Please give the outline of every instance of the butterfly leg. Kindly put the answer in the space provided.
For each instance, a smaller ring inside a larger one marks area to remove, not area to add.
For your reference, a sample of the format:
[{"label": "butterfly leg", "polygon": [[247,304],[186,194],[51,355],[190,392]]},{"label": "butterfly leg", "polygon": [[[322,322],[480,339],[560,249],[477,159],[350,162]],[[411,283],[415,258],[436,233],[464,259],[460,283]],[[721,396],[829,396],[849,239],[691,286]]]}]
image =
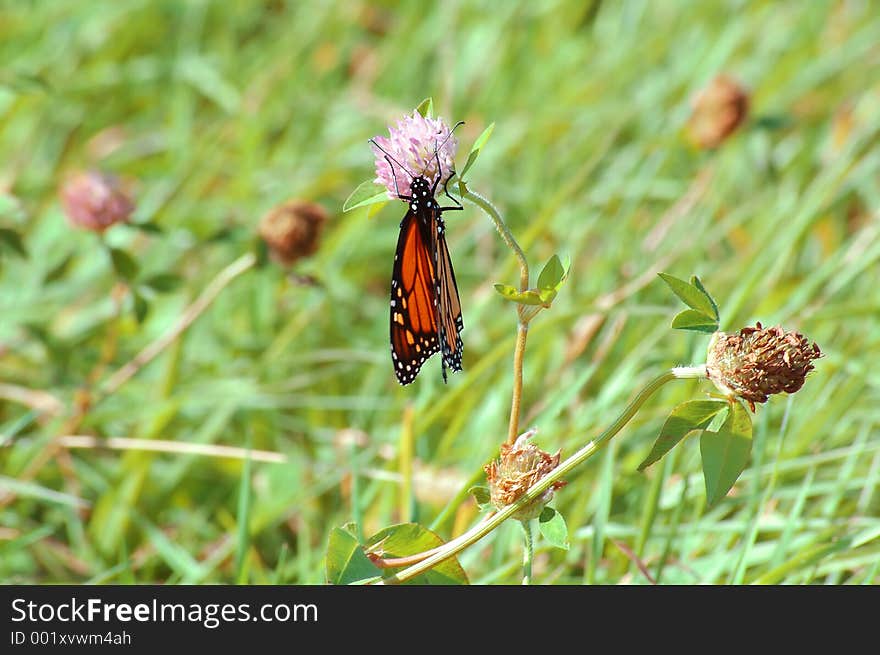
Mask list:
[{"label": "butterfly leg", "polygon": [[454,197],[449,193],[448,188],[448,183],[451,179],[457,175],[455,171],[452,171],[451,175],[444,183],[444,194],[457,205],[453,207],[449,207],[441,208],[441,211],[456,210],[463,210],[463,205]]},{"label": "butterfly leg", "polygon": [[[448,179],[443,182],[444,192],[456,205],[455,207],[447,207],[441,208],[441,212],[449,210],[463,210],[463,207],[459,201],[449,194],[448,189],[448,182],[457,175],[453,169]],[[435,146],[435,157],[437,164],[438,172],[438,176],[433,185],[431,190],[432,196],[436,193],[436,189],[442,178],[442,167],[439,159],[438,148]],[[464,124],[460,122],[459,124]]]}]

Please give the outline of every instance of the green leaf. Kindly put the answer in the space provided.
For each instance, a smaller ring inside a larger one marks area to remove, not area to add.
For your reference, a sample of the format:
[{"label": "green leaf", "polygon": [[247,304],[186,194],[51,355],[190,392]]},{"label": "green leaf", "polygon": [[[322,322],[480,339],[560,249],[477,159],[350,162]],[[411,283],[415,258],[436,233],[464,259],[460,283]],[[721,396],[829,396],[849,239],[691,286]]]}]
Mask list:
[{"label": "green leaf", "polygon": [[424,117],[433,117],[433,101],[432,97],[427,97],[417,106],[416,111]]},{"label": "green leaf", "polygon": [[366,215],[367,219],[371,219],[388,204],[388,200],[387,195],[384,200],[380,202],[375,203],[368,206]]},{"label": "green leaf", "polygon": [[658,273],[674,293],[687,305],[693,309],[704,314],[708,317],[718,319],[717,312],[711,299],[708,295],[695,286],[685,281],[664,273]]},{"label": "green leaf", "polygon": [[465,165],[458,177],[462,180],[472,165],[474,164],[482,149],[488,140],[495,128],[495,123],[493,122],[484,130],[474,143],[469,154]]},{"label": "green leaf", "polygon": [[149,306],[143,296],[134,289],[131,289],[132,295],[134,313],[138,324],[142,324],[148,314]]},{"label": "green leaf", "polygon": [[157,526],[135,513],[134,521],[150,542],[159,558],[176,573],[184,579],[202,579],[206,574],[207,565],[203,564],[194,558],[183,544],[172,538]]},{"label": "green leaf", "polygon": [[494,284],[496,291],[508,300],[526,305],[544,305],[545,302],[537,291],[533,290],[529,290],[522,292],[509,285],[499,284]]},{"label": "green leaf", "polygon": [[[405,557],[438,547],[444,543],[438,535],[416,523],[404,523],[391,526],[380,531],[368,539],[365,550],[385,558]],[[451,557],[430,570],[412,579],[408,584],[468,584],[467,576],[455,557]]]},{"label": "green leaf", "polygon": [[241,103],[241,93],[232,81],[224,76],[221,68],[213,59],[199,54],[184,54],[180,57],[175,59],[175,77],[184,80],[203,96],[231,115],[237,112]]},{"label": "green leaf", "polygon": [[554,509],[550,507],[545,507],[539,518],[539,528],[542,535],[548,542],[555,547],[565,550],[569,550],[569,542],[567,526],[562,515]]},{"label": "green leaf", "polygon": [[240,230],[234,227],[224,226],[214,232],[203,239],[203,243],[208,243],[227,242],[236,239]]},{"label": "green leaf", "polygon": [[372,180],[366,180],[359,185],[350,195],[346,200],[343,206],[343,212],[347,212],[357,208],[378,203],[387,203],[389,199],[385,187],[376,183]]},{"label": "green leaf", "polygon": [[374,576],[381,575],[381,570],[376,567],[365,554],[356,537],[347,530],[337,527],[332,530],[328,541],[328,546],[325,561],[325,573],[328,584],[348,584]]},{"label": "green leaf", "polygon": [[480,485],[474,485],[468,491],[468,493],[473,496],[478,505],[483,506],[491,503],[490,491],[487,487]]},{"label": "green leaf", "polygon": [[537,293],[543,307],[549,308],[551,306],[552,302],[559,293],[554,289],[540,289]]},{"label": "green leaf", "polygon": [[848,537],[834,539],[831,543],[822,543],[808,548],[800,549],[785,560],[783,564],[764,572],[753,580],[750,584],[759,585],[777,585],[785,582],[793,572],[806,570],[836,552],[847,551],[853,548],[852,539]]},{"label": "green leaf", "polygon": [[129,223],[130,226],[149,234],[161,234],[162,230],[160,226],[154,222],[146,221],[147,222],[133,223]]},{"label": "green leaf", "polygon": [[554,254],[543,268],[538,279],[538,296],[541,302],[541,306],[549,308],[556,297],[559,290],[567,278],[570,270],[570,258],[566,257],[564,264],[558,256]]},{"label": "green leaf", "polygon": [[180,277],[173,273],[159,273],[144,280],[143,284],[158,292],[163,293],[172,291],[179,287],[182,281]]},{"label": "green leaf", "polygon": [[734,402],[727,419],[718,432],[705,431],[700,440],[700,446],[707,498],[707,502],[711,506],[726,495],[748,463],[752,444],[752,425],[748,410],[739,402]]},{"label": "green leaf", "polygon": [[681,312],[675,316],[671,324],[671,328],[678,329],[696,331],[706,333],[714,333],[718,328],[718,321],[694,309],[688,309]]},{"label": "green leaf", "polygon": [[767,114],[756,116],[751,122],[751,127],[756,130],[779,131],[790,127],[794,125],[795,121],[792,116],[785,114]]},{"label": "green leaf", "polygon": [[713,309],[713,315],[717,322],[720,318],[720,316],[717,304],[715,300],[704,286],[698,276],[694,275],[691,279],[691,284],[703,293],[709,301]]},{"label": "green leaf", "polygon": [[45,285],[52,283],[63,277],[74,258],[72,253],[66,256],[44,276],[42,283]]},{"label": "green leaf", "polygon": [[660,459],[668,452],[691,431],[707,428],[715,417],[721,412],[727,409],[729,403],[722,401],[703,400],[685,402],[675,407],[666,420],[649,454],[638,468],[640,472]]},{"label": "green leaf", "polygon": [[251,250],[254,254],[256,259],[255,267],[258,269],[264,268],[269,262],[269,251],[267,243],[261,237],[255,237],[252,242]]},{"label": "green leaf", "polygon": [[25,94],[34,92],[53,93],[53,88],[43,75],[19,72],[8,76],[4,75],[1,84],[6,85],[17,93]]},{"label": "green leaf", "polygon": [[24,245],[21,235],[15,230],[8,228],[0,228],[0,241],[17,254],[23,258],[27,258],[27,251]]},{"label": "green leaf", "polygon": [[124,250],[116,248],[109,248],[113,268],[119,277],[127,281],[132,281],[137,275],[139,268],[137,262]]},{"label": "green leaf", "polygon": [[566,272],[558,255],[554,254],[547,262],[539,275],[537,285],[539,289],[556,289],[559,284],[565,279]]},{"label": "green leaf", "polygon": [[37,322],[29,322],[22,325],[31,337],[39,341],[49,349],[51,350],[57,347],[54,338],[46,328],[47,327]]}]

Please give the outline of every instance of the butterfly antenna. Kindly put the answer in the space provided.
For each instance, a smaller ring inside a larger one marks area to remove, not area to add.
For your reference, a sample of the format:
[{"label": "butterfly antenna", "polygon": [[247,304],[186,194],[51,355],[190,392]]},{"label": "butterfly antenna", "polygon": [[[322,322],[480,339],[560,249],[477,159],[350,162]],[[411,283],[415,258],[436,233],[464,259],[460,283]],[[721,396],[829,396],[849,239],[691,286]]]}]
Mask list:
[{"label": "butterfly antenna", "polygon": [[438,151],[452,136],[454,132],[459,126],[464,125],[464,121],[458,121],[451,129],[446,137],[443,142],[438,145],[435,144],[435,151]]},{"label": "butterfly antenna", "polygon": [[373,139],[367,140],[374,145],[383,152],[386,158],[394,162],[412,178],[417,177],[411,173],[408,169],[392,156]]},{"label": "butterfly antenna", "polygon": [[[438,145],[435,141],[435,158],[437,159],[438,167],[438,176],[441,172],[439,169],[439,151],[452,136],[455,130],[460,126],[464,124],[464,121],[458,121],[450,130],[443,142]],[[427,170],[428,165],[427,163],[421,172],[423,174],[425,170]]]}]

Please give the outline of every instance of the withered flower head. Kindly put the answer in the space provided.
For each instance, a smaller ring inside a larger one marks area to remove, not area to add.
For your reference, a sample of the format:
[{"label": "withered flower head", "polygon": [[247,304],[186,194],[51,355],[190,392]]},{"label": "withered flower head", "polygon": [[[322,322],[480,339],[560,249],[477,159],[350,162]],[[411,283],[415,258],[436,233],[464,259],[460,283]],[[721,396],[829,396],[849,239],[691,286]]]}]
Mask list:
[{"label": "withered flower head", "polygon": [[691,139],[698,147],[706,149],[716,148],[734,132],[744,121],[748,113],[749,103],[749,94],[736,81],[725,75],[718,75],[692,99],[692,113],[688,121],[687,130]]},{"label": "withered flower head", "polygon": [[[558,466],[561,452],[551,455],[526,441],[534,434],[534,429],[519,436],[513,445],[501,444],[499,460],[491,462],[484,467],[490,491],[490,500],[495,507],[500,509],[517,501],[532,486]],[[555,483],[542,495],[517,512],[513,517],[519,520],[528,520],[539,516],[544,507],[552,498],[555,491],[566,484],[560,481]]]},{"label": "withered flower head", "polygon": [[803,386],[806,376],[813,368],[812,361],[822,356],[819,346],[796,331],[786,331],[780,326],[764,328],[759,321],[755,327],[745,327],[735,334],[715,332],[709,345],[707,359],[707,375],[722,392],[737,396],[748,402],[751,409],[755,411],[754,403],[766,402],[769,396],[780,392],[795,393]]},{"label": "withered flower head", "polygon": [[136,207],[116,176],[94,171],[77,173],[67,180],[60,191],[61,201],[69,223],[74,226],[100,233],[116,223],[126,221]]},{"label": "withered flower head", "polygon": [[290,265],[300,258],[312,255],[317,249],[323,225],[328,217],[326,210],[314,203],[298,200],[291,200],[272,209],[264,215],[259,224],[258,231],[261,237],[266,243],[273,258],[285,265]]}]

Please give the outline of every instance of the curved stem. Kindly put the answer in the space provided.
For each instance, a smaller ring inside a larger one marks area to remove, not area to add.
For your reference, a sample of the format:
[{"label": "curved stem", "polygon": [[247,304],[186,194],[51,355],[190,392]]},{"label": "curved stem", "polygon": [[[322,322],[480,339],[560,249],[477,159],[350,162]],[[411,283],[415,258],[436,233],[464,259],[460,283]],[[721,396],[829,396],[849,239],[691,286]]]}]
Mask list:
[{"label": "curved stem", "polygon": [[[517,308],[518,322],[518,328],[514,359],[514,376],[507,444],[513,444],[519,432],[519,422],[522,394],[522,376],[523,362],[529,321],[531,317],[525,314],[526,307],[518,304]],[[464,186],[462,197],[480,207],[489,217],[493,222],[502,239],[518,260],[520,271],[520,291],[526,291],[529,287],[529,269],[527,260],[522,250],[512,235],[498,211],[490,201],[479,194]]]},{"label": "curved stem", "polygon": [[529,267],[525,256],[522,250],[514,238],[501,217],[498,211],[490,201],[479,194],[467,188],[466,187],[461,197],[475,204],[483,210],[493,222],[497,230],[507,246],[514,254],[518,261],[520,268],[520,291],[524,291],[529,288]]},{"label": "curved stem", "polygon": [[580,464],[594,455],[614,437],[638,411],[647,398],[663,385],[675,379],[702,378],[706,376],[705,365],[694,367],[678,367],[665,372],[647,384],[636,396],[613,423],[595,439],[589,442],[534,485],[516,502],[488,516],[472,529],[446,544],[446,546],[422,561],[382,581],[393,584],[404,582],[418,575],[480,540],[495,529],[519,510],[541,495],[554,484]]},{"label": "curved stem", "polygon": [[532,521],[529,520],[520,522],[523,530],[524,536],[523,575],[522,585],[530,585],[532,576],[533,546]]}]

